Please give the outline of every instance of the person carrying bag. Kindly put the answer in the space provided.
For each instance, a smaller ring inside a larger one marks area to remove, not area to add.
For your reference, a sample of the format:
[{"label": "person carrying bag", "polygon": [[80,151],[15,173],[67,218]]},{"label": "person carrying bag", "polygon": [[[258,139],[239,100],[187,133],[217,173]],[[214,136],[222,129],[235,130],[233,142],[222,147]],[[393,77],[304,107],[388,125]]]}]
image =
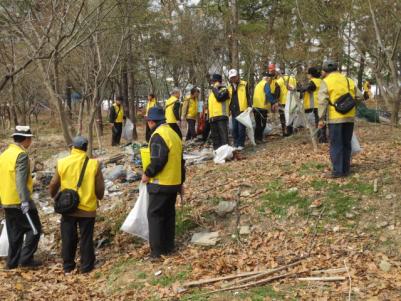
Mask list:
[{"label": "person carrying bag", "polygon": [[[75,257],[78,241],[80,246],[81,263],[80,268],[81,273],[87,273],[93,270],[95,262],[95,256],[93,240],[94,229],[98,200],[102,199],[104,195],[104,181],[99,162],[94,159],[89,159],[86,153],[88,145],[88,139],[78,136],[73,139],[71,153],[70,155],[62,159],[58,160],[55,174],[49,185],[49,190],[52,197],[56,196],[60,188],[61,191],[56,198],[55,211],[61,214],[61,223],[60,227],[61,231],[63,267],[65,273],[71,272],[76,268]],[[78,226],[80,236],[78,238]]]}]

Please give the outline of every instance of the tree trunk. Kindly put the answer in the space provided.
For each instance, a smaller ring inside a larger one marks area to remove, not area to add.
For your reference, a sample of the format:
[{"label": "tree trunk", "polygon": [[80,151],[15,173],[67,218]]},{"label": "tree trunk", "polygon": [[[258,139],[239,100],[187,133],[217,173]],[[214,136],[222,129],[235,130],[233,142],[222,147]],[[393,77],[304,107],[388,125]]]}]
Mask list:
[{"label": "tree trunk", "polygon": [[231,68],[233,68],[239,70],[239,51],[238,30],[238,21],[239,17],[238,12],[238,7],[237,0],[230,0],[230,46]]},{"label": "tree trunk", "polygon": [[71,84],[69,80],[67,80],[66,83],[65,90],[65,94],[68,111],[68,116],[71,121],[72,119],[72,101],[71,88],[72,90]]},{"label": "tree trunk", "polygon": [[392,108],[391,119],[392,124],[396,127],[398,127],[399,123],[399,119],[400,103],[400,99],[394,99]]},{"label": "tree trunk", "polygon": [[130,120],[132,121],[133,125],[133,140],[137,140],[138,138],[136,123],[136,119],[137,110],[135,92],[135,85],[134,66],[134,62],[131,37],[128,40],[128,61],[127,59],[129,73],[128,74],[128,84],[129,90],[128,88],[129,98],[128,96],[129,102],[129,106],[130,110],[129,112]]},{"label": "tree trunk", "polygon": [[127,65],[125,64],[122,70],[121,79],[121,95],[119,96],[122,96],[124,100],[123,105],[126,112],[129,112],[128,97],[128,78],[127,69]]},{"label": "tree trunk", "polygon": [[358,87],[361,91],[362,89],[363,81],[363,77],[365,65],[365,53],[366,52],[362,53],[360,60],[360,66],[358,72]]}]

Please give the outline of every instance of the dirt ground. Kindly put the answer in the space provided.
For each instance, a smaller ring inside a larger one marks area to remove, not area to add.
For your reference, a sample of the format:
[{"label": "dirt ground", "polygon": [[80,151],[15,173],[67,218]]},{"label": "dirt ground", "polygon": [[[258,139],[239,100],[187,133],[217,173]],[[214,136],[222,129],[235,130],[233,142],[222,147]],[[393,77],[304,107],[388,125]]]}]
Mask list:
[{"label": "dirt ground", "polygon": [[[353,174],[345,179],[329,179],[325,176],[330,169],[327,145],[320,145],[318,150],[314,151],[304,131],[286,139],[272,135],[264,144],[244,149],[243,159],[216,165],[210,161],[204,164],[187,166],[186,199],[177,205],[177,253],[156,264],[145,260],[149,250],[146,242],[118,230],[136,199],[138,182],[124,185],[124,193],[118,197],[107,197],[100,206],[112,208],[98,213],[95,235],[96,242],[102,242],[97,250],[98,267],[88,275],[73,274],[63,275],[59,253],[59,238],[57,218],[41,213],[46,238],[53,237],[55,245],[37,255],[46,261],[43,267],[34,271],[19,269],[11,271],[0,270],[0,276],[3,280],[0,289],[1,299],[8,300],[371,300],[399,300],[401,295],[401,182],[401,129],[359,121],[356,129],[363,151],[353,158]],[[289,274],[282,278],[247,289],[236,289],[226,292],[209,293],[228,285],[236,285],[233,281],[224,281],[182,291],[184,283],[205,278],[222,276],[234,273],[276,268],[295,261],[303,257],[301,263],[277,274]],[[33,147],[31,157],[43,160],[64,149],[62,139],[49,127],[41,133]],[[216,246],[202,247],[190,243],[192,233],[218,230],[220,239]],[[338,281],[306,281],[299,278],[315,275],[314,271],[345,267]],[[215,213],[216,206],[223,201],[237,201],[237,209],[223,217]],[[250,226],[250,234],[239,235],[238,226]],[[117,153],[122,150],[108,148],[108,154]],[[103,142],[108,145],[109,137],[105,135]]]}]

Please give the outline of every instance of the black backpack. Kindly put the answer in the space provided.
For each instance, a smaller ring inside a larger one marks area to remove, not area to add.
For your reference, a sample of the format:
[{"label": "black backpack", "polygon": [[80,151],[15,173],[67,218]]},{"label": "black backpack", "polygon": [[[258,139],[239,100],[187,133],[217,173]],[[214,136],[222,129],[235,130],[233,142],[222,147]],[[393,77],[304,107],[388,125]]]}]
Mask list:
[{"label": "black backpack", "polygon": [[82,183],[85,172],[89,159],[90,158],[86,157],[83,166],[81,170],[80,176],[78,181],[76,190],[70,189],[65,189],[59,192],[58,193],[55,198],[54,209],[55,212],[60,214],[64,214],[71,213],[77,209],[79,204],[79,197],[78,192],[77,192]]}]

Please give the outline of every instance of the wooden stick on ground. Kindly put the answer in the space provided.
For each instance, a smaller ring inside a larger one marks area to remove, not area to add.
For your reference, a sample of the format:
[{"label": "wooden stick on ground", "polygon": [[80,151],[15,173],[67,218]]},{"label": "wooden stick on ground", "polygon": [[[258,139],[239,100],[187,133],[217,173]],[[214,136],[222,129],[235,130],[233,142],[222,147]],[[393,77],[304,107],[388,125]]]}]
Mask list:
[{"label": "wooden stick on ground", "polygon": [[352,285],[351,277],[349,271],[349,270],[346,263],[345,259],[344,258],[344,263],[346,271],[348,275],[349,281],[349,288],[348,301],[351,301]]},{"label": "wooden stick on ground", "polygon": [[307,277],[297,278],[297,280],[302,281],[342,281],[346,279],[346,277],[342,276],[334,276],[332,277]]},{"label": "wooden stick on ground", "polygon": [[310,273],[311,275],[326,274],[336,274],[340,273],[347,272],[347,269],[345,268],[333,268],[335,269],[319,270],[313,271]]},{"label": "wooden stick on ground", "polygon": [[237,278],[245,277],[255,275],[268,271],[270,270],[264,270],[260,271],[246,272],[241,273],[224,276],[221,277],[211,278],[202,279],[198,281],[188,282],[183,284],[183,287],[193,287],[216,282],[224,280],[229,280]]},{"label": "wooden stick on ground", "polygon": [[197,295],[197,297],[200,296],[212,294],[220,292],[229,291],[238,289],[245,289],[254,286],[265,284],[271,282],[275,280],[281,279],[286,277],[295,275],[298,274],[294,272],[292,273],[288,273],[275,276],[264,279],[246,284],[242,285],[229,287],[207,292],[199,295]]},{"label": "wooden stick on ground", "polygon": [[257,274],[256,275],[241,279],[235,283],[238,283],[236,284],[252,281],[250,280],[255,280],[264,276],[270,275],[275,273],[295,266],[301,263],[305,258],[303,258],[299,260],[287,265],[267,271]]}]

